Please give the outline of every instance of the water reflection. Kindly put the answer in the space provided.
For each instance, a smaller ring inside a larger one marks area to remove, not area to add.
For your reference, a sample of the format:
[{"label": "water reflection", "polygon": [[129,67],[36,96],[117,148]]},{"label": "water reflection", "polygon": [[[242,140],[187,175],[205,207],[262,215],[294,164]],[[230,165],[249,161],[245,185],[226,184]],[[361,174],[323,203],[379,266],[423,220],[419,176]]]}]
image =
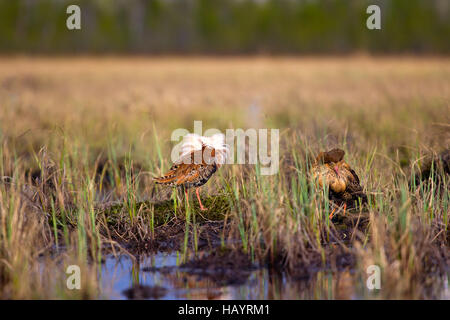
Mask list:
[{"label": "water reflection", "polygon": [[[264,268],[252,271],[244,284],[221,286],[212,279],[203,277],[184,269],[177,267],[177,253],[159,253],[151,256],[141,257],[138,261],[126,256],[114,257],[109,255],[102,267],[101,281],[103,290],[103,297],[110,299],[126,299],[124,291],[136,285],[167,289],[158,295],[158,299],[310,299],[370,299],[383,298],[376,292],[365,289],[365,280],[348,270],[336,273],[320,271],[309,278],[295,279],[285,274]],[[448,277],[442,280],[442,286],[438,299],[449,299]]]}]

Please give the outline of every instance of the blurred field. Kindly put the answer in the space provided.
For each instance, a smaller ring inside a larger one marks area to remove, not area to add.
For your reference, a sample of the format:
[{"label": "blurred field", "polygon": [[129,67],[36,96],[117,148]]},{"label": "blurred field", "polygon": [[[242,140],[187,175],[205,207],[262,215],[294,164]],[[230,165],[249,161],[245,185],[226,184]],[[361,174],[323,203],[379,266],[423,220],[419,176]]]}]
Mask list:
[{"label": "blurred field", "polygon": [[0,60],[1,133],[4,139],[20,139],[22,152],[28,145],[37,149],[62,133],[100,152],[111,135],[117,140],[116,146],[127,152],[130,142],[138,149],[137,157],[154,152],[151,130],[154,123],[163,147],[168,147],[169,132],[178,127],[192,129],[193,120],[203,120],[203,127],[228,128],[267,127],[299,129],[306,134],[311,134],[316,143],[328,136],[341,138],[346,135],[350,144],[358,149],[371,147],[388,148],[394,153],[397,148],[414,153],[411,148],[448,147],[450,59],[378,58],[350,58],[257,59],[175,59],[76,58],[34,59],[20,58]]},{"label": "blurred field", "polygon": [[[48,297],[61,296],[61,289],[49,290],[51,280],[43,280],[35,263],[36,253],[43,253],[54,244],[65,243],[69,249],[64,259],[75,257],[89,269],[87,256],[100,261],[102,248],[108,241],[103,222],[93,208],[99,203],[114,200],[125,201],[131,222],[130,231],[140,224],[138,238],[151,239],[153,230],[146,227],[148,222],[135,203],[161,191],[151,183],[151,177],[159,174],[170,165],[171,132],[178,127],[193,130],[193,120],[203,120],[203,128],[280,128],[280,174],[261,178],[252,166],[226,166],[203,190],[210,195],[225,192],[232,198],[230,235],[241,239],[242,250],[256,259],[280,258],[284,266],[295,266],[313,259],[314,253],[328,262],[330,238],[335,231],[326,218],[329,208],[319,197],[307,191],[307,158],[323,149],[342,146],[347,152],[346,158],[360,176],[365,190],[374,199],[367,211],[370,229],[366,234],[353,233],[349,243],[337,243],[344,252],[353,254],[360,271],[373,262],[383,265],[388,289],[382,297],[425,297],[419,289],[428,257],[435,262],[442,258],[442,249],[448,252],[448,222],[449,186],[448,175],[441,180],[410,191],[408,183],[415,178],[413,167],[428,157],[450,148],[450,58],[383,57],[350,56],[339,58],[139,58],[29,58],[0,58],[0,175],[13,183],[2,184],[0,194],[1,224],[0,270],[4,271],[0,284],[0,297],[28,297],[32,294],[43,295],[38,286],[45,286]],[[31,184],[31,177],[43,177],[46,161],[51,161],[54,168],[53,197],[45,198],[45,186],[39,186],[40,205],[31,209],[23,203],[23,189]],[[104,175],[109,170],[114,181],[105,194],[95,174]],[[35,270],[27,284],[19,285],[13,280],[22,278],[30,270]],[[140,172],[139,183],[128,179],[130,170]],[[82,293],[87,297],[97,297],[96,288]],[[44,213],[31,218],[25,211]],[[95,288],[95,280],[86,289]]]}]

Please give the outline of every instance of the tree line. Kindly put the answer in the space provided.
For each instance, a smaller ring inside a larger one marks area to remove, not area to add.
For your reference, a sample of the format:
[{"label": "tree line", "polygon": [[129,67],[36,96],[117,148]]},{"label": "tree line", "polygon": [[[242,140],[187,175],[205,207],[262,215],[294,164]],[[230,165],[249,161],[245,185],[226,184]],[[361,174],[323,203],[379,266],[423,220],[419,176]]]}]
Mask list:
[{"label": "tree line", "polygon": [[[0,53],[147,53],[160,54],[170,53],[179,54],[300,54],[343,53],[358,51],[366,51],[376,53],[415,53],[448,54],[450,50],[450,1],[445,0],[249,0],[47,0],[0,0]],[[68,30],[66,26],[66,7],[73,3],[81,8],[81,30]],[[371,3],[381,7],[381,30],[370,30],[366,29],[367,8]]]}]

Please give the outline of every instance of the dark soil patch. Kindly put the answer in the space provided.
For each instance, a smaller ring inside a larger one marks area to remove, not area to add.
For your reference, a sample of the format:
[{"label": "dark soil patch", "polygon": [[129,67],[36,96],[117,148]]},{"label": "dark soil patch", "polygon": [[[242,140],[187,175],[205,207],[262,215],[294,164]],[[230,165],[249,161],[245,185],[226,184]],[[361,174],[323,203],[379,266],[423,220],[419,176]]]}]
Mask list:
[{"label": "dark soil patch", "polygon": [[163,287],[157,286],[136,285],[132,287],[123,291],[122,294],[128,298],[129,299],[159,299],[163,297],[167,294],[167,289]]},{"label": "dark soil patch", "polygon": [[[128,251],[139,254],[147,252],[182,250],[185,234],[186,221],[179,219],[175,219],[175,220],[165,225],[156,228],[153,238],[149,238],[141,240],[137,239],[130,239],[125,243]],[[210,250],[215,248],[220,245],[222,233],[223,233],[223,221],[212,221],[210,222],[205,222],[197,225],[197,250]],[[188,245],[189,249],[193,248],[194,240],[193,229],[192,224],[189,229]]]},{"label": "dark soil patch", "polygon": [[337,239],[333,240],[347,242],[352,238],[354,232],[359,232],[362,234],[366,234],[369,228],[370,216],[367,212],[360,212],[356,210],[347,210],[344,214],[343,210],[339,210],[332,218],[331,222],[332,221],[334,228],[337,232],[337,236],[332,236]]},{"label": "dark soil patch", "polygon": [[296,263],[288,268],[283,262],[284,261],[283,257],[276,257],[273,263],[269,263],[268,267],[271,272],[282,272],[289,276],[292,279],[298,281],[308,281],[314,277],[319,271],[328,271],[337,272],[347,270],[352,270],[356,265],[356,261],[354,256],[351,251],[345,250],[341,247],[337,245],[331,244],[325,248],[325,260],[319,252],[313,250],[309,250],[298,257]]},{"label": "dark soil patch", "polygon": [[223,249],[213,251],[209,254],[198,257],[185,263],[180,266],[182,270],[199,276],[199,277],[211,279],[220,286],[231,285],[237,285],[244,284],[248,279],[252,271],[256,270],[258,266],[251,262],[247,254],[242,253],[241,251]]}]

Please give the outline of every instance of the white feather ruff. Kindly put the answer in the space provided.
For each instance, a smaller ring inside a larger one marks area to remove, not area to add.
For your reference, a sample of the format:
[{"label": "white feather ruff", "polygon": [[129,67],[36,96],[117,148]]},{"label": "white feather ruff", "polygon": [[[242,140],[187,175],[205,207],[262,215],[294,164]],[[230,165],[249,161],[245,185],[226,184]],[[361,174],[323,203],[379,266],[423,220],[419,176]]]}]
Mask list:
[{"label": "white feather ruff", "polygon": [[188,134],[183,137],[183,140],[181,148],[181,156],[187,155],[193,151],[200,150],[202,149],[202,144],[203,146],[202,140],[200,135],[194,134]]},{"label": "white feather ruff", "polygon": [[211,137],[201,136],[197,134],[188,134],[184,136],[181,148],[182,157],[194,151],[201,150],[204,145],[210,148],[215,149],[215,163],[219,165],[219,166],[224,164],[228,155],[229,150],[229,146],[225,142],[225,136],[221,133],[215,134]]}]

